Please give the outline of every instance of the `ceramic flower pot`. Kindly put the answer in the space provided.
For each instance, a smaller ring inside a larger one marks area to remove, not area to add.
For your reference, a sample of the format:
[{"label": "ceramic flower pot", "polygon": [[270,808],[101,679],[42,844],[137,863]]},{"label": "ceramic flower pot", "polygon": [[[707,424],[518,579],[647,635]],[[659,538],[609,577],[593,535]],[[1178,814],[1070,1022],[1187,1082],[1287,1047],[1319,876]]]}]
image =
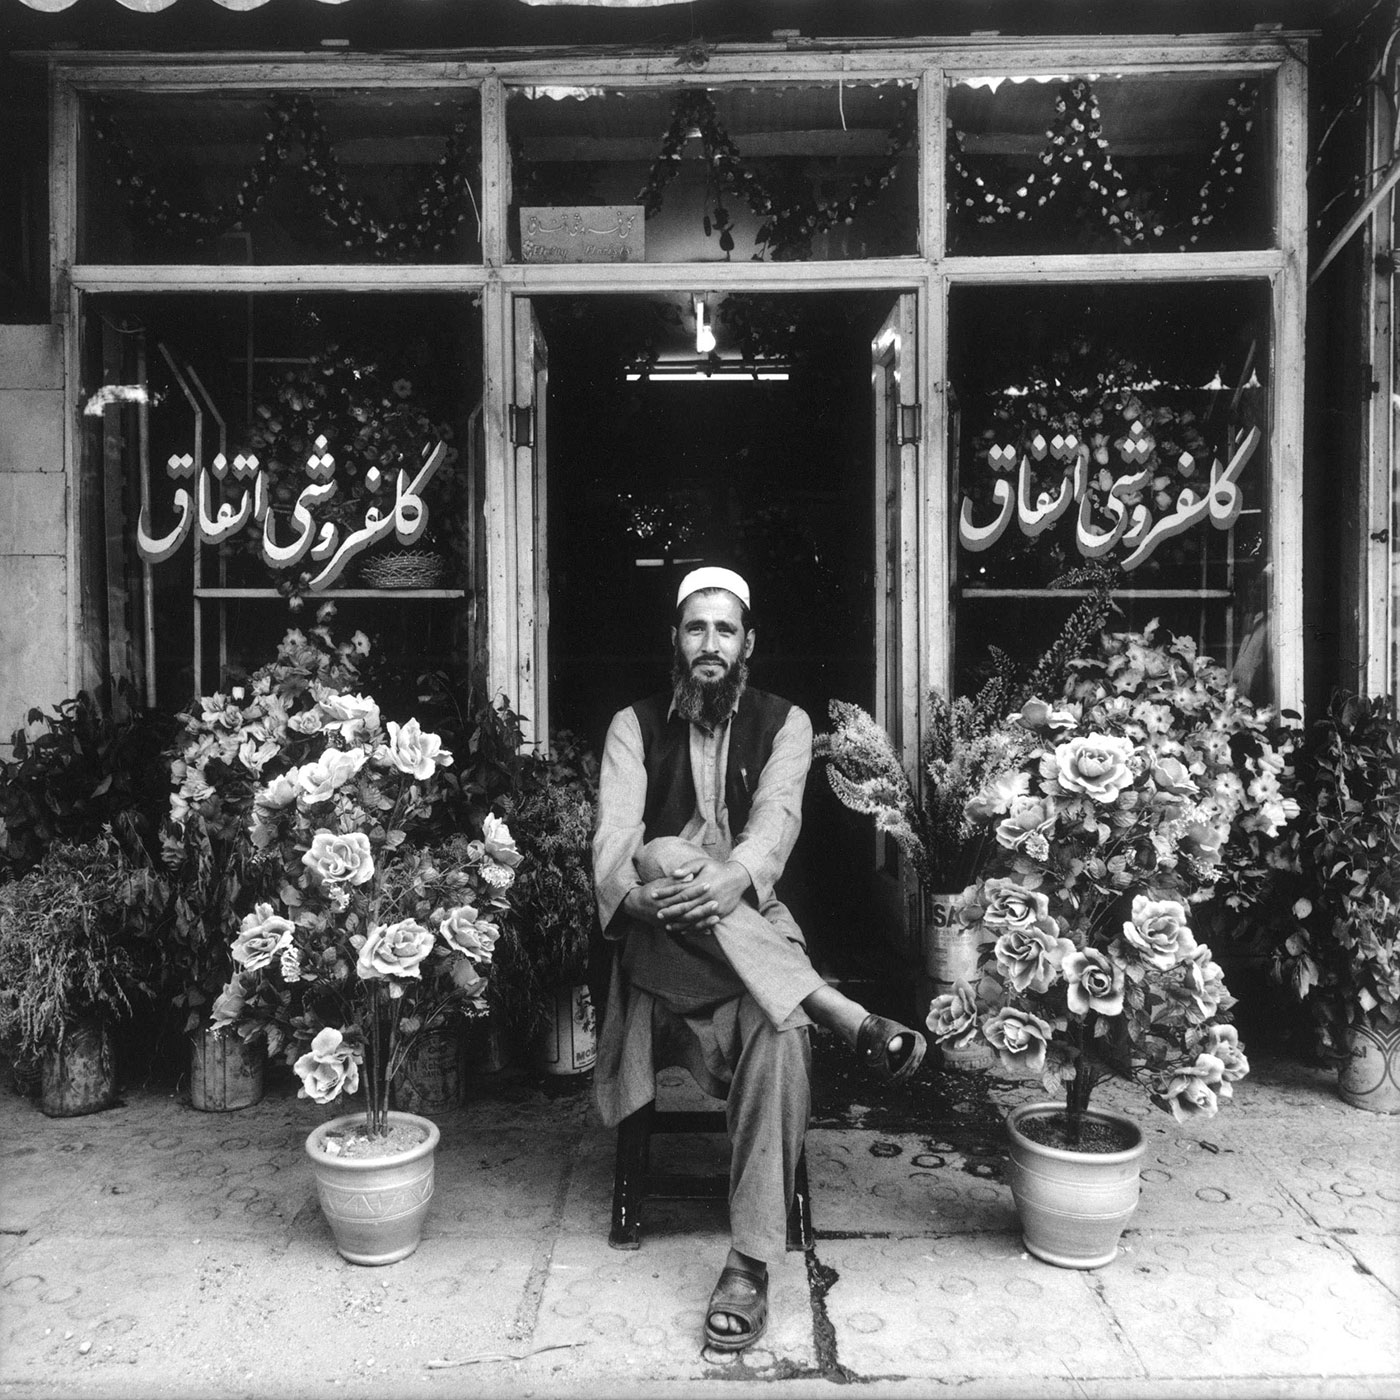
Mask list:
[{"label": "ceramic flower pot", "polygon": [[561,986],[554,989],[549,1017],[545,1027],[531,1042],[531,1058],[535,1066],[548,1074],[565,1076],[585,1073],[593,1068],[597,1058],[596,1021],[587,984]]},{"label": "ceramic flower pot", "polygon": [[257,1105],[263,1098],[266,1055],[265,1043],[261,1037],[246,1042],[234,1032],[219,1032],[206,1028],[191,1037],[190,1104],[195,1110],[208,1112],[231,1111]]},{"label": "ceramic flower pot", "polygon": [[422,1131],[422,1142],[408,1150],[384,1156],[346,1157],[327,1154],[324,1144],[328,1137],[363,1123],[363,1113],[343,1115],[318,1126],[306,1139],[305,1149],[312,1166],[322,1211],[332,1230],[339,1254],[351,1263],[374,1266],[385,1265],[409,1256],[417,1248],[434,1189],[435,1153],[440,1140],[439,1128],[429,1120],[410,1113],[389,1111],[389,1129],[401,1124]]},{"label": "ceramic flower pot", "polygon": [[1086,1121],[1120,1125],[1133,1138],[1133,1145],[1125,1150],[1105,1153],[1067,1150],[1038,1143],[1023,1133],[1019,1126],[1028,1119],[1063,1112],[1062,1102],[1039,1102],[1015,1108],[1008,1116],[1007,1127],[1011,1145],[1008,1180],[1019,1213],[1025,1246],[1036,1257],[1060,1267],[1086,1269],[1102,1267],[1115,1260],[1119,1239],[1139,1200],[1139,1168],[1146,1144],[1140,1128],[1130,1119],[1109,1111],[1087,1110]]},{"label": "ceramic flower pot", "polygon": [[40,1106],[43,1113],[52,1117],[78,1116],[105,1110],[116,1102],[115,1060],[109,1025],[104,1017],[96,1016],[75,1021],[67,1027],[62,1042],[46,1048],[43,1058]]},{"label": "ceramic flower pot", "polygon": [[1339,1069],[1338,1089],[1341,1097],[1353,1106],[1384,1114],[1400,1114],[1400,1026],[1387,1026],[1377,1022],[1367,1022],[1349,1028],[1344,1038],[1345,1056]]}]

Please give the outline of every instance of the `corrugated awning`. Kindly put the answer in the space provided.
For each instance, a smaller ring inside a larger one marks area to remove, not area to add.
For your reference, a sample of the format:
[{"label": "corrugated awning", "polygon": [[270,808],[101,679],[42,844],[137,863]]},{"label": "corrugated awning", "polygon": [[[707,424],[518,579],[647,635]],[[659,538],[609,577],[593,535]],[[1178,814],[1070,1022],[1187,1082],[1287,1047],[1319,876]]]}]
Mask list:
[{"label": "corrugated awning", "polygon": [[[650,8],[690,3],[690,0],[521,0],[526,4],[540,6],[600,7],[629,9]],[[178,0],[115,0],[128,10],[140,13],[156,13],[167,9],[176,4]],[[59,12],[67,9],[78,0],[21,0],[21,3],[32,9],[45,12]],[[272,0],[213,0],[223,8],[232,11],[250,11],[260,8]],[[320,0],[327,5],[346,4],[346,0]]]}]

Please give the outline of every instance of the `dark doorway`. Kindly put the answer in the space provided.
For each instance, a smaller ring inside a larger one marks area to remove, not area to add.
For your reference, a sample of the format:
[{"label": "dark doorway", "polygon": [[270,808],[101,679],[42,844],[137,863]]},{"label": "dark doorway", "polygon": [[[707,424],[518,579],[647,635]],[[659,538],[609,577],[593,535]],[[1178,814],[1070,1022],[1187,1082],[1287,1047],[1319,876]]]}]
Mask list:
[{"label": "dark doorway", "polygon": [[[735,567],[751,582],[757,640],[751,683],[800,703],[820,733],[833,697],[872,706],[877,653],[873,589],[874,522],[870,342],[891,302],[889,293],[712,296],[702,312],[718,341],[710,356],[697,354],[694,297],[545,297],[534,302],[549,350],[548,436],[549,680],[552,721],[598,750],[616,709],[667,686],[675,588],[696,560]],[[896,951],[872,931],[863,904],[875,855],[870,823],[842,809],[815,765],[807,787],[803,832],[783,890],[806,932],[817,966],[841,978],[889,973]]]}]

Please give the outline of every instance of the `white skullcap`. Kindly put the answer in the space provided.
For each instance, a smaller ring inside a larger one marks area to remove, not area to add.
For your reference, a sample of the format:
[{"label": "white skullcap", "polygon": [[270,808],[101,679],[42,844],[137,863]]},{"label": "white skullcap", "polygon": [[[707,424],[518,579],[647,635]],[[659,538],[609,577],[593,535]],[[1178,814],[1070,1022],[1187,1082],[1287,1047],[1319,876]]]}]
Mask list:
[{"label": "white skullcap", "polygon": [[724,589],[737,596],[746,609],[751,606],[748,584],[739,574],[727,568],[707,566],[693,570],[683,578],[677,592],[676,606],[680,607],[687,597],[697,592],[709,589]]}]

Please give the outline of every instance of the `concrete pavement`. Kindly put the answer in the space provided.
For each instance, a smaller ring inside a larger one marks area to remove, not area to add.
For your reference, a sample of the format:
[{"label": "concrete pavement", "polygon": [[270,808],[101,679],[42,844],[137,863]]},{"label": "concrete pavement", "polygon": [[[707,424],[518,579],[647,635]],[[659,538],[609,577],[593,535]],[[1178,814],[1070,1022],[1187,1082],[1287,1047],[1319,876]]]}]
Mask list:
[{"label": "concrete pavement", "polygon": [[[1053,1269],[1024,1252],[1003,1170],[1002,1110],[1041,1093],[1036,1086],[925,1069],[911,1089],[881,1089],[859,1075],[843,1048],[819,1036],[808,1149],[816,1243],[771,1269],[769,1332],[737,1359],[704,1350],[700,1319],[727,1245],[723,1202],[649,1202],[641,1250],[614,1252],[606,1243],[614,1145],[579,1090],[563,1093],[512,1073],[477,1081],[464,1107],[433,1115],[442,1130],[435,1197],[422,1246],[408,1260],[377,1270],[340,1261],[320,1214],[301,1143],[327,1111],[297,1100],[288,1078],[275,1079],[263,1104],[228,1115],[194,1113],[173,1088],[128,1090],[120,1107],[82,1119],[50,1120],[4,1085],[0,1108],[0,1397],[287,1397],[825,1395],[841,1384],[888,1396],[1400,1396],[1400,1122],[1344,1106],[1329,1072],[1262,1056],[1216,1120],[1186,1131],[1123,1086],[1102,1086],[1095,1101],[1137,1116],[1149,1134],[1141,1203],[1113,1265],[1090,1273]],[[725,1167],[724,1139],[656,1139],[656,1154],[681,1153],[685,1171]],[[666,1074],[662,1098],[694,1106],[698,1095],[685,1075]]]}]

